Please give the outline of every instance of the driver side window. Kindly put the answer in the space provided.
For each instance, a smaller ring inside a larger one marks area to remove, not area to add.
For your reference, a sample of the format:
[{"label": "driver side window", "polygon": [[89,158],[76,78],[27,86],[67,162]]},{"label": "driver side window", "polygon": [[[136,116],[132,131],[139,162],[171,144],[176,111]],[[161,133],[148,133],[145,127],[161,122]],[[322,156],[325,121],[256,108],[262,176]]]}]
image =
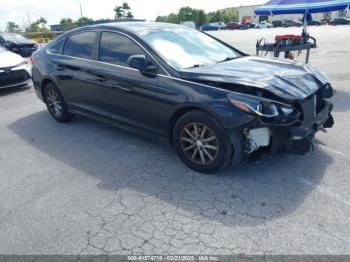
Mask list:
[{"label": "driver side window", "polygon": [[127,61],[131,55],[147,55],[139,46],[126,36],[117,33],[109,32],[102,32],[100,41],[99,54],[99,61],[100,61],[117,65],[128,67]]}]

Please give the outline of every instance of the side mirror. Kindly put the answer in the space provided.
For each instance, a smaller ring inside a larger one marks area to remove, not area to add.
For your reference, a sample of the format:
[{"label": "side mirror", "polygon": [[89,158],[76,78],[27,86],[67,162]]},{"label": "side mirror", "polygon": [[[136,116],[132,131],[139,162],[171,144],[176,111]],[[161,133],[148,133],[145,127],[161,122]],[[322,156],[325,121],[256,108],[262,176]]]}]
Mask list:
[{"label": "side mirror", "polygon": [[130,56],[127,62],[128,65],[132,68],[139,70],[141,73],[146,74],[157,74],[157,67],[152,65],[149,65],[148,61],[145,55],[134,55]]}]

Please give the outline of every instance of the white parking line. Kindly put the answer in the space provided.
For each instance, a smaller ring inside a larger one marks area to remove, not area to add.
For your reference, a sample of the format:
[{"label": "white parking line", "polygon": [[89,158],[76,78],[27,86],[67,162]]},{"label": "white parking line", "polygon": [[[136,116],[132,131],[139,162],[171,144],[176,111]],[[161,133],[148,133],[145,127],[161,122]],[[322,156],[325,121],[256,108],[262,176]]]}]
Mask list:
[{"label": "white parking line", "polygon": [[315,188],[316,191],[343,203],[348,206],[350,206],[350,202],[344,199],[339,195],[333,192],[327,188],[321,185],[317,185],[313,182],[303,177],[298,177],[298,180],[302,183],[311,187],[311,186]]},{"label": "white parking line", "polygon": [[334,154],[336,154],[343,157],[347,159],[350,159],[350,156],[342,152],[328,147],[323,145],[318,145],[318,147],[322,148],[320,149],[324,149],[324,150]]}]

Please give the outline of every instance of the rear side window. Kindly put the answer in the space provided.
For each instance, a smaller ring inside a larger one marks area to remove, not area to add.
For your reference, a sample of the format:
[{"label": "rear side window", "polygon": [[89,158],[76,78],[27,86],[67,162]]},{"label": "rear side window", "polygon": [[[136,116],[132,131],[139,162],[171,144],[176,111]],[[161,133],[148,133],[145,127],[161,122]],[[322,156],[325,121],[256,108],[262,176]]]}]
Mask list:
[{"label": "rear side window", "polygon": [[57,54],[61,54],[62,53],[63,43],[64,45],[64,40],[62,40],[56,43],[47,50],[51,53]]},{"label": "rear side window", "polygon": [[64,52],[62,52],[66,55],[82,58],[91,58],[92,56],[93,48],[95,40],[96,34],[95,32],[82,32],[84,33],[80,33],[70,36],[66,41],[64,47]]},{"label": "rear side window", "polygon": [[128,66],[127,62],[128,58],[132,55],[145,55],[145,52],[137,44],[127,37],[117,33],[109,32],[103,32],[101,36],[99,54],[99,60],[105,62],[124,66]]}]

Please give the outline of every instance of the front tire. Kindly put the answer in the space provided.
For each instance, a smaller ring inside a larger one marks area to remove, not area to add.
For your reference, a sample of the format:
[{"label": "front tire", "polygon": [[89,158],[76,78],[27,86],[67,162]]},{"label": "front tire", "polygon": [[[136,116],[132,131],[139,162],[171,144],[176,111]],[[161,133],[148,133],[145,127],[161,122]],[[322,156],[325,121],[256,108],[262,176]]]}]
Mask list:
[{"label": "front tire", "polygon": [[50,83],[46,85],[44,92],[44,100],[46,104],[48,110],[50,114],[56,121],[66,123],[64,122],[69,122],[73,117],[73,115],[69,113],[68,114],[67,105],[62,95],[57,87],[57,86],[52,83]]},{"label": "front tire", "polygon": [[213,173],[223,168],[229,164],[232,158],[232,152],[233,152],[229,137],[224,128],[210,115],[202,111],[192,111],[185,114],[177,121],[173,130],[173,142],[179,157],[187,166],[196,171],[204,173]]}]

